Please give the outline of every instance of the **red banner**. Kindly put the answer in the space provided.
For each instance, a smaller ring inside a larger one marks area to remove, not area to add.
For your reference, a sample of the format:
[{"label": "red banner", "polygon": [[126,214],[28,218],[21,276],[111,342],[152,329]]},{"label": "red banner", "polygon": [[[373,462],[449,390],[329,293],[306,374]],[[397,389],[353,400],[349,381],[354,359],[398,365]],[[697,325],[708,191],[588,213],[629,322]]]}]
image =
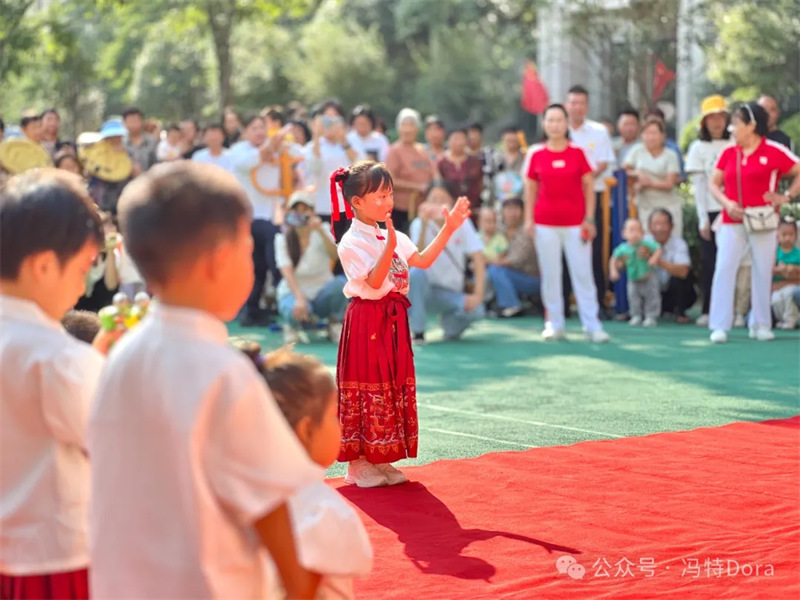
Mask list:
[{"label": "red banner", "polygon": [[653,78],[653,102],[658,101],[667,85],[675,79],[676,74],[666,66],[660,58],[657,58]]},{"label": "red banner", "polygon": [[549,96],[546,88],[539,78],[537,70],[533,62],[527,61],[523,72],[521,98],[521,107],[527,112],[534,114],[539,114],[543,113],[549,103]]}]

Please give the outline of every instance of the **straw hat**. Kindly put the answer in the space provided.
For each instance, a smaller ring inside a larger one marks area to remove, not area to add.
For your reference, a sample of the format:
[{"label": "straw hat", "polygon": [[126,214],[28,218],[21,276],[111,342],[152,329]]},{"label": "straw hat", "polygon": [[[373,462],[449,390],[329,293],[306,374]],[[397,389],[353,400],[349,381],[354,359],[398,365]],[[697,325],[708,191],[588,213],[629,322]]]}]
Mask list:
[{"label": "straw hat", "polygon": [[0,164],[7,171],[12,174],[18,174],[34,168],[52,166],[52,161],[50,155],[42,146],[23,137],[9,139],[0,143]]},{"label": "straw hat", "polygon": [[729,113],[725,99],[720,95],[713,95],[705,98],[701,104],[702,119],[711,114],[724,113]]},{"label": "straw hat", "polygon": [[132,163],[129,156],[125,150],[118,150],[102,138],[99,142],[79,148],[79,158],[88,173],[102,180],[110,182],[118,182],[127,179],[132,174]]}]

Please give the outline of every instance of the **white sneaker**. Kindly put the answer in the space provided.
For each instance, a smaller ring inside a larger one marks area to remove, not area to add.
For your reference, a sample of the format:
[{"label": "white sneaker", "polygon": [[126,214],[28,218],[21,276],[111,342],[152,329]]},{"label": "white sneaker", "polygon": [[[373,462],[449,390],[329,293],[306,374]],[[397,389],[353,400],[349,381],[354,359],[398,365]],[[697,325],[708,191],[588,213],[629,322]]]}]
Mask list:
[{"label": "white sneaker", "polygon": [[286,324],[283,327],[283,337],[285,345],[297,345],[300,341],[300,336],[299,331],[290,325]]},{"label": "white sneaker", "polygon": [[745,328],[746,324],[744,315],[738,314],[736,314],[733,323],[733,327],[736,328]]},{"label": "white sneaker", "polygon": [[629,325],[633,327],[637,327],[642,325],[643,321],[642,317],[638,316],[632,316],[629,321]]},{"label": "white sneaker", "polygon": [[522,306],[518,306],[516,307],[511,307],[502,309],[500,313],[503,318],[511,318],[516,316],[522,312]]},{"label": "white sneaker", "polygon": [[345,483],[350,484],[354,484],[362,488],[382,487],[389,484],[387,477],[377,466],[369,463],[366,459],[362,458],[355,461],[349,461],[347,473],[344,479]]},{"label": "white sneaker", "polygon": [[553,341],[560,340],[565,338],[565,331],[562,329],[556,329],[552,327],[549,323],[547,323],[541,335],[542,339],[546,341]]},{"label": "white sneaker", "polygon": [[644,327],[655,327],[659,324],[656,318],[649,317],[645,319],[643,323]]},{"label": "white sneaker", "polygon": [[707,327],[709,322],[709,315],[707,314],[702,314],[695,322],[696,325],[703,327]]},{"label": "white sneaker", "polygon": [[610,341],[610,337],[608,333],[602,329],[595,331],[591,332],[587,332],[587,338],[590,342],[595,343],[606,343]]},{"label": "white sneaker", "polygon": [[775,335],[771,330],[761,326],[757,326],[750,329],[749,334],[749,338],[759,341],[772,341],[775,339]]},{"label": "white sneaker", "polygon": [[389,485],[396,485],[405,483],[408,481],[406,475],[401,471],[396,468],[389,463],[384,463],[373,465],[376,469],[383,473],[387,480]]},{"label": "white sneaker", "polygon": [[343,326],[342,322],[329,322],[328,327],[328,340],[337,345],[339,342],[342,334]]},{"label": "white sneaker", "polygon": [[723,344],[727,342],[727,333],[722,330],[714,330],[710,335],[710,341],[715,344]]}]

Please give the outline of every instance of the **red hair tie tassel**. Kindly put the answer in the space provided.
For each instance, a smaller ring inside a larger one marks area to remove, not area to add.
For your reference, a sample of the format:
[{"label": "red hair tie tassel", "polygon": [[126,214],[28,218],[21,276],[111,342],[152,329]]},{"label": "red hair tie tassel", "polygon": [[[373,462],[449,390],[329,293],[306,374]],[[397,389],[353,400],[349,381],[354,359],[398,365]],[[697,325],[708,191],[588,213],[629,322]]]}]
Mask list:
[{"label": "red hair tie tassel", "polygon": [[[340,221],[340,213],[338,195],[336,188],[337,180],[344,199],[344,192],[343,187],[344,183],[343,179],[337,179],[340,177],[349,175],[349,170],[340,167],[331,174],[330,181],[331,209],[331,229],[335,239],[334,223]],[[346,217],[351,220],[354,215],[351,207],[345,198],[344,202]]]}]

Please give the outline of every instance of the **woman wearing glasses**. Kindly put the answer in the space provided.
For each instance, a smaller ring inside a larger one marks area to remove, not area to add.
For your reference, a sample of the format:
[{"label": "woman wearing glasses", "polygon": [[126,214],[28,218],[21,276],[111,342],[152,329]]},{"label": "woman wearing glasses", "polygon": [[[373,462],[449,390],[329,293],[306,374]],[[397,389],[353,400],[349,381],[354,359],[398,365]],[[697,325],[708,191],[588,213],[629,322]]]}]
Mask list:
[{"label": "woman wearing glasses", "polygon": [[[710,184],[710,192],[722,208],[722,224],[717,235],[717,258],[712,285],[709,321],[712,343],[725,343],[733,322],[734,294],[737,270],[749,243],[752,262],[751,288],[752,306],[748,323],[750,338],[762,341],[772,341],[770,299],[772,269],[776,259],[777,236],[774,229],[760,232],[748,232],[742,224],[745,208],[773,205],[775,209],[800,193],[800,160],[785,147],[767,139],[768,117],[764,109],[754,102],[740,105],[732,114],[732,131],[735,144],[725,149],[720,156]],[[794,178],[788,191],[784,195],[776,192],[779,179],[787,175]]]}]

